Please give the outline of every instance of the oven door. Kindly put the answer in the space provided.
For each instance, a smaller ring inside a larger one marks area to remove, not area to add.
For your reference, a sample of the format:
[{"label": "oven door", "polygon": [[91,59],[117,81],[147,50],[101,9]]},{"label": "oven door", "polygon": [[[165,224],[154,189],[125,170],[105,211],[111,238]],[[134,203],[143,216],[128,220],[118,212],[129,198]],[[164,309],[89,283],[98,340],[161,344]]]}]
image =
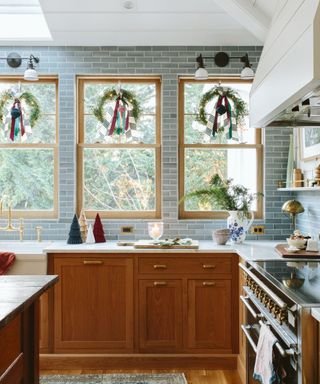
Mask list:
[{"label": "oven door", "polygon": [[[241,300],[246,308],[246,319],[247,323],[241,325],[242,332],[244,333],[247,341],[246,370],[246,384],[259,384],[261,383],[253,378],[254,368],[256,357],[257,346],[258,342],[261,323],[265,317],[263,315],[250,299],[249,297],[241,296]],[[270,328],[276,337],[278,341],[274,348],[274,359],[277,370],[284,370],[285,376],[281,384],[298,384],[298,375],[295,360],[296,356],[292,354],[292,350],[288,350],[280,335],[270,326]]]}]

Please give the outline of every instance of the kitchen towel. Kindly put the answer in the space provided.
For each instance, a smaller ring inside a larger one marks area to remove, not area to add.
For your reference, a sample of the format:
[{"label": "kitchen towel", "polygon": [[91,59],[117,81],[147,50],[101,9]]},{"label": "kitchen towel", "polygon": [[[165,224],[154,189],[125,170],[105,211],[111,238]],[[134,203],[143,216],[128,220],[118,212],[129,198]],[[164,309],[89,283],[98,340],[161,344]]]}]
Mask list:
[{"label": "kitchen towel", "polygon": [[5,274],[15,261],[15,254],[10,252],[0,252],[0,275],[1,275]]},{"label": "kitchen towel", "polygon": [[253,378],[260,381],[260,383],[265,384],[270,384],[279,383],[274,367],[273,362],[273,347],[277,340],[267,324],[262,324],[260,330],[259,338],[257,348],[254,370]]}]

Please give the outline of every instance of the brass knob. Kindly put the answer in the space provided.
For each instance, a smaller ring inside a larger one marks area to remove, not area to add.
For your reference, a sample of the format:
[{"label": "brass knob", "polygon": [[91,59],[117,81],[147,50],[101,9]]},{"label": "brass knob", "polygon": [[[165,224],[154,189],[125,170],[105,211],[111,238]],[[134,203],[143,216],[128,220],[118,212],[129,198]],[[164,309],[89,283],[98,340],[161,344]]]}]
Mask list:
[{"label": "brass knob", "polygon": [[279,315],[281,311],[279,307],[277,306],[275,306],[272,310],[273,315],[276,319],[278,315]]},{"label": "brass knob", "polygon": [[275,303],[274,302],[270,300],[270,302],[268,304],[268,308],[270,312],[271,312],[273,308],[275,305]]}]

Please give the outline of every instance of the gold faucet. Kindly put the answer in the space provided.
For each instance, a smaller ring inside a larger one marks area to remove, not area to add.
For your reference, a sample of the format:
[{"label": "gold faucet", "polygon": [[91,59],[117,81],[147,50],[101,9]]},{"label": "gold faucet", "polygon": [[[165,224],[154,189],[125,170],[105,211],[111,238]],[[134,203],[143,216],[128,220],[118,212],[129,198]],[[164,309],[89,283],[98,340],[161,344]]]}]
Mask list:
[{"label": "gold faucet", "polygon": [[[5,231],[9,232],[18,231],[19,233],[20,242],[21,241],[23,241],[24,229],[24,225],[23,220],[24,219],[20,218],[19,223],[19,227],[14,227],[12,223],[12,207],[11,202],[8,206],[8,221],[6,226],[4,227],[0,227],[0,231]],[[0,214],[4,213],[3,212],[3,201],[1,198],[0,203]]]},{"label": "gold faucet", "polygon": [[40,242],[42,241],[41,235],[42,227],[40,226],[36,226],[35,229],[36,229],[37,237],[37,241]]}]

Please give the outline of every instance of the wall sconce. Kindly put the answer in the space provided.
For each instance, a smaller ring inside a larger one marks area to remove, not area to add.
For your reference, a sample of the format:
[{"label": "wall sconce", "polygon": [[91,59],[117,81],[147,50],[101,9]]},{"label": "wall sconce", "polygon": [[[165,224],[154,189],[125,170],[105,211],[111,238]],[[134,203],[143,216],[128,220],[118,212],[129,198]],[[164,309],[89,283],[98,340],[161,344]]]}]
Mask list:
[{"label": "wall sconce", "polygon": [[8,65],[12,68],[18,68],[22,64],[22,60],[24,59],[28,60],[27,67],[27,68],[24,73],[24,79],[28,81],[37,81],[38,79],[38,75],[35,66],[39,63],[40,59],[31,54],[29,57],[22,57],[17,53],[12,53],[8,54],[7,58],[0,58],[6,60]]},{"label": "wall sconce", "polygon": [[208,80],[208,73],[205,67],[204,63],[204,59],[213,59],[216,66],[220,67],[224,67],[228,65],[230,60],[235,59],[239,59],[244,65],[240,75],[241,79],[254,79],[254,72],[251,67],[252,66],[249,61],[248,53],[241,57],[230,57],[227,53],[223,52],[219,52],[213,57],[203,57],[201,53],[196,59],[198,67],[195,73],[195,80]]}]

